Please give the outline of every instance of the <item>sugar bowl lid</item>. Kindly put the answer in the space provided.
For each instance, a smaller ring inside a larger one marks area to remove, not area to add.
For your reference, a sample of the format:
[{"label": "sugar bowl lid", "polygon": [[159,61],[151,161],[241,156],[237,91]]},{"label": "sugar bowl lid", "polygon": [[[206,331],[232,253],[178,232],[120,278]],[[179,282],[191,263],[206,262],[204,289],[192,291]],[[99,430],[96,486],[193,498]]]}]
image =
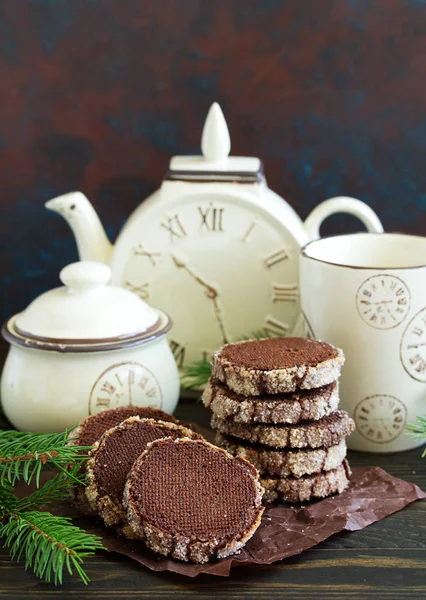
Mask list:
[{"label": "sugar bowl lid", "polygon": [[9,341],[41,349],[69,352],[112,350],[152,340],[165,333],[170,329],[171,323],[167,315],[161,311],[152,308],[135,294],[118,286],[108,285],[111,275],[111,269],[103,264],[90,261],[83,261],[67,265],[60,273],[60,279],[64,285],[46,292],[31,302],[27,308],[7,321],[3,327],[3,336]]}]

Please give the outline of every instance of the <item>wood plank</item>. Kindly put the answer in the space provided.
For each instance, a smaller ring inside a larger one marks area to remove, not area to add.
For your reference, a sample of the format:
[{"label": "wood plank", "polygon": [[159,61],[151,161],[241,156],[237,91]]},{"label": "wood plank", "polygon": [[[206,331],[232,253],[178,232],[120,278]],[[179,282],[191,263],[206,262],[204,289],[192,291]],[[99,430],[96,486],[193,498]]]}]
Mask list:
[{"label": "wood plank", "polygon": [[[64,585],[60,588],[37,581],[31,572],[25,572],[22,566],[10,563],[5,550],[0,550],[0,598],[22,600],[38,597],[55,600],[65,596],[74,599],[86,598],[155,599],[172,597],[176,600],[191,598],[229,598],[245,600],[258,598],[306,600],[321,597],[327,599],[396,599],[400,600],[426,598],[426,502],[418,502],[395,514],[359,532],[346,532],[336,535],[303,554],[270,566],[239,567],[233,570],[229,578],[202,576],[192,579],[168,573],[154,573],[125,557],[113,554],[100,553],[86,562],[87,571],[93,582],[86,588],[74,577],[67,577]],[[379,465],[393,474],[410,480],[426,488],[426,463],[420,458],[422,450],[418,450],[392,455],[376,455],[353,452],[349,454],[352,465]],[[196,421],[206,426],[210,417],[201,404],[193,401],[181,401],[176,416],[185,421]]]}]

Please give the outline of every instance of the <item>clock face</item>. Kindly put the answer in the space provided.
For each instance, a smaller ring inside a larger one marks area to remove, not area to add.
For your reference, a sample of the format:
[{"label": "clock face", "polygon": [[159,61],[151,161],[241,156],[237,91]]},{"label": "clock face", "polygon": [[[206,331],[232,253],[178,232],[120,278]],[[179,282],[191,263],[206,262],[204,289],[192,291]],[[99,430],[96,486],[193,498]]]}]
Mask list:
[{"label": "clock face", "polygon": [[400,350],[402,363],[407,373],[414,379],[420,382],[426,383],[426,307],[416,314],[408,324],[404,332],[402,337]]},{"label": "clock face", "polygon": [[285,335],[290,332],[299,311],[299,291],[297,281],[298,248],[283,226],[263,208],[261,198],[251,202],[229,196],[207,194],[178,198],[165,208],[158,202],[155,209],[140,213],[137,223],[137,232],[126,232],[127,239],[132,238],[133,243],[127,250],[127,261],[120,277],[120,284],[136,293],[153,306],[164,310],[173,319],[173,327],[169,336],[170,343],[179,367],[203,359],[209,359],[212,352],[225,343],[259,332],[262,336]]},{"label": "clock face", "polygon": [[397,277],[390,275],[384,274],[370,277],[358,289],[356,301],[358,311],[362,319],[369,325],[378,329],[390,329],[396,327],[404,320],[408,313],[410,306],[410,293],[408,288],[404,282]]},{"label": "clock face", "polygon": [[93,414],[106,410],[128,405],[143,406],[150,406],[158,408],[162,408],[162,393],[157,380],[151,371],[141,364],[130,362],[113,365],[101,374],[93,386],[91,392],[89,402],[89,415]]},{"label": "clock face", "polygon": [[354,416],[358,432],[368,440],[379,444],[389,442],[395,440],[403,431],[405,427],[407,415],[407,411],[405,405],[399,400],[392,396],[381,394],[370,396],[359,402],[355,409]]}]

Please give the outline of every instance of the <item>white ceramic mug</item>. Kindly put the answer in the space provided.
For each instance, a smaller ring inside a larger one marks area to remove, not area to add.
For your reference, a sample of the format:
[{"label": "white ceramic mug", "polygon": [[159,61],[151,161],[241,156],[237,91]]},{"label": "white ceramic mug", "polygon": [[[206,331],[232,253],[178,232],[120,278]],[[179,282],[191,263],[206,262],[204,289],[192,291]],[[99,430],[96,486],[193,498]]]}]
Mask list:
[{"label": "white ceramic mug", "polygon": [[355,420],[358,429],[347,439],[350,449],[382,453],[407,450],[423,444],[406,433],[406,425],[426,413],[426,238],[401,234],[357,233],[321,239],[308,243],[301,251],[300,264],[301,304],[304,315],[313,337],[330,342],[344,350],[346,358],[340,385],[341,408],[348,411]]}]

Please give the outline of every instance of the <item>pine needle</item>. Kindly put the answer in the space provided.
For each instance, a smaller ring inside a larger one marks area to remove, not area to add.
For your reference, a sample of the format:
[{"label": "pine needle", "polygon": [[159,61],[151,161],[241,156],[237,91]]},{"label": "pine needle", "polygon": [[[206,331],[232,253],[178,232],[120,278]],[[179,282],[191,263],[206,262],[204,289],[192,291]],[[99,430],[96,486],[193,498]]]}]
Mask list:
[{"label": "pine needle", "polygon": [[238,340],[240,341],[244,341],[256,339],[261,339],[273,337],[268,330],[257,330],[253,332],[252,333],[252,334],[248,336],[243,336]]},{"label": "pine needle", "polygon": [[[420,417],[420,416],[416,418],[417,424],[410,424],[405,427],[411,433],[412,437],[416,438],[425,439],[426,442],[426,417]],[[426,448],[422,454],[422,458],[426,456]]]},{"label": "pine needle", "polygon": [[[25,568],[31,568],[38,577],[48,582],[62,583],[64,573],[77,573],[84,583],[88,583],[89,579],[82,567],[83,559],[103,547],[99,537],[92,535],[73,525],[70,519],[39,510],[45,506],[51,506],[69,497],[69,490],[76,482],[80,483],[81,463],[87,459],[87,453],[90,447],[68,445],[71,429],[60,434],[32,433],[12,431],[0,431],[0,538],[5,538],[4,546],[9,548],[12,559],[16,560],[25,559]],[[12,487],[21,480],[29,484],[35,479],[37,489],[25,497],[17,498]],[[56,467],[60,472],[53,476],[40,487],[40,476],[44,467]]]},{"label": "pine needle", "polygon": [[211,373],[211,369],[209,361],[199,360],[188,366],[184,368],[183,374],[181,380],[182,388],[188,390],[196,388],[201,388],[205,386],[209,378]]},{"label": "pine needle", "polygon": [[[52,506],[64,501],[70,500],[71,496],[71,491],[74,481],[70,479],[61,472],[48,480],[41,486],[28,495],[20,499],[15,510],[25,511],[32,510],[45,506]],[[80,469],[79,465],[70,468],[70,474],[77,474]]]},{"label": "pine needle", "polygon": [[[62,472],[66,473],[67,466],[72,463],[81,462],[87,458],[87,452],[92,447],[86,447],[67,445],[69,439],[68,437],[72,429],[59,434],[18,432],[14,431],[0,431],[0,484],[8,483],[14,485],[17,481],[22,480],[29,484],[35,478],[37,487],[39,486],[41,471],[45,465],[59,468]],[[67,476],[76,479],[76,474],[71,472]]]},{"label": "pine needle", "polygon": [[417,424],[410,424],[406,426],[407,430],[411,432],[414,438],[415,437],[426,438],[426,417],[417,417]]},{"label": "pine needle", "polygon": [[5,538],[4,546],[9,549],[12,560],[20,561],[24,557],[26,569],[31,568],[38,577],[48,582],[62,583],[64,571],[72,575],[74,571],[79,575],[82,581],[86,584],[90,581],[82,566],[83,558],[94,554],[97,549],[104,549],[99,537],[85,532],[81,529],[73,525],[69,518],[55,516],[47,512],[30,511],[21,513],[14,511],[9,514],[5,521],[4,525],[0,526],[0,536]]},{"label": "pine needle", "polygon": [[2,520],[9,510],[15,509],[15,508],[19,501],[15,494],[14,494],[12,486],[6,484],[7,485],[0,486],[0,528]]}]

